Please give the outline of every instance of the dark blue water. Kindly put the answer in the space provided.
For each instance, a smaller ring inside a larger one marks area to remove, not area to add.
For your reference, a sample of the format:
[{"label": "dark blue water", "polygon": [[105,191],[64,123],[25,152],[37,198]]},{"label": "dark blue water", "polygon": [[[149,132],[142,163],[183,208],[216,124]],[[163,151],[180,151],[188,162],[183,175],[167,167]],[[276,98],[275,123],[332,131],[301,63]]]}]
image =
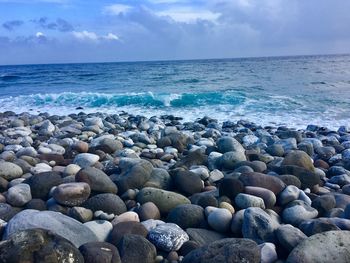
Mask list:
[{"label": "dark blue water", "polygon": [[114,113],[125,111],[135,114],[151,115],[173,114],[192,120],[205,115],[224,120],[246,119],[263,124],[273,123],[294,126],[305,126],[311,123],[335,127],[348,124],[350,119],[350,55],[337,55],[333,56],[305,56],[212,60],[113,63],[0,66],[0,103],[1,111],[10,110],[18,112],[29,111],[34,113],[46,111],[53,114],[64,114],[81,111],[76,107],[83,107],[83,111],[89,112],[100,111]]}]

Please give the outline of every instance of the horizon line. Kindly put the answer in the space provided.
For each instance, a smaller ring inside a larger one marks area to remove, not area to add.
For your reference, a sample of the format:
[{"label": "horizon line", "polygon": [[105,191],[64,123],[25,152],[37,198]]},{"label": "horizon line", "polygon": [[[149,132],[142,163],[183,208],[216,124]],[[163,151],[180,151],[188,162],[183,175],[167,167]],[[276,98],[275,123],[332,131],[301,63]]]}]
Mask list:
[{"label": "horizon line", "polygon": [[253,59],[276,58],[302,57],[325,56],[343,56],[350,55],[350,53],[335,53],[319,54],[308,54],[286,55],[277,55],[255,56],[251,56],[231,57],[227,57],[199,58],[177,59],[167,59],[133,60],[109,61],[99,61],[77,62],[64,62],[42,63],[35,63],[13,64],[0,64],[0,67],[23,66],[28,66],[61,65],[87,64],[104,64],[127,63],[144,63],[169,62],[194,61],[217,60],[224,60]]}]

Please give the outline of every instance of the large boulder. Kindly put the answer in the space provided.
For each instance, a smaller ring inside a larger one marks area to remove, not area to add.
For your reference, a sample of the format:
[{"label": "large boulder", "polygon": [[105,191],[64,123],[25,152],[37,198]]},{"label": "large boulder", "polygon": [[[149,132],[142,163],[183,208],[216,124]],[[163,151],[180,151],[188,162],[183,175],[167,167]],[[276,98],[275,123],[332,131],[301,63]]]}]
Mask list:
[{"label": "large boulder", "polygon": [[287,259],[287,263],[292,263],[296,262],[303,263],[312,263],[310,262],[326,263],[330,262],[345,263],[350,262],[350,231],[329,231],[322,233],[316,234],[306,239],[293,249],[289,255]]},{"label": "large boulder", "polygon": [[52,231],[52,232],[65,238],[71,242],[77,247],[85,243],[90,242],[97,241],[97,238],[91,230],[76,220],[62,214],[58,212],[48,211],[38,211],[36,210],[28,209],[22,211],[13,217],[8,223],[5,230],[4,234],[4,238],[7,239],[13,234],[19,231],[24,230],[36,228],[40,228]]},{"label": "large boulder", "polygon": [[4,263],[20,262],[37,263],[61,263],[66,262],[83,263],[84,259],[78,249],[68,240],[54,233],[54,232],[42,229],[28,229],[26,230],[22,230],[15,233],[0,243],[0,261]]},{"label": "large boulder", "polygon": [[185,256],[182,263],[203,263],[201,262],[210,263],[228,263],[226,262],[235,263],[247,262],[254,263],[260,263],[260,249],[256,243],[252,240],[246,239],[227,238],[210,243],[210,244],[194,250]]}]

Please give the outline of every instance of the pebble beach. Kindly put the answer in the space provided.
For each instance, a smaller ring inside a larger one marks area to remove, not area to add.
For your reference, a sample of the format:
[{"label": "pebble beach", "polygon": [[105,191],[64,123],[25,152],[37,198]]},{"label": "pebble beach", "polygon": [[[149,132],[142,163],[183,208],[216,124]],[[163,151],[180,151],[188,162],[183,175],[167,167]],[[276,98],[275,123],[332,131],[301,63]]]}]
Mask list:
[{"label": "pebble beach", "polygon": [[169,115],[150,118],[133,114],[82,113],[59,116],[46,113],[35,114],[6,111],[0,114],[0,262],[59,262],[154,263],[167,262],[200,263],[249,262],[253,263],[294,262],[350,262],[350,127],[342,126],[335,129],[310,124],[304,129],[289,128],[285,126],[262,126],[245,120],[220,122],[209,117],[201,117],[191,122]]}]

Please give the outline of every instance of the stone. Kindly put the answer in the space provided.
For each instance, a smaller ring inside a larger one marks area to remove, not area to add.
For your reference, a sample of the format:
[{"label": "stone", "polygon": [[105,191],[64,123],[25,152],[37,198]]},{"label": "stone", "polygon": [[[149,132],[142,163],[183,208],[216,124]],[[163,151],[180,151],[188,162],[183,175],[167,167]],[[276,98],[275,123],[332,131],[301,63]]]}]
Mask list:
[{"label": "stone", "polygon": [[307,237],[301,230],[288,224],[286,225],[282,225],[278,228],[276,229],[275,233],[278,240],[282,247],[289,253],[301,242]]},{"label": "stone", "polygon": [[92,220],[93,216],[93,212],[89,209],[87,209],[83,207],[73,207],[68,210],[68,215],[73,218],[83,223],[87,222]]},{"label": "stone", "polygon": [[318,211],[314,208],[306,204],[304,201],[298,200],[299,201],[294,201],[292,202],[283,210],[282,215],[283,222],[297,226],[303,221],[317,217],[318,213]]},{"label": "stone", "polygon": [[233,214],[233,219],[232,217],[231,225],[230,227],[231,231],[235,236],[240,237],[242,236],[242,228],[243,224],[244,216],[245,209],[242,209]]},{"label": "stone", "polygon": [[172,178],[175,186],[179,191],[180,192],[187,196],[197,193],[201,192],[204,186],[203,182],[200,177],[200,176],[190,171],[184,170],[180,170],[175,172],[175,174]]},{"label": "stone", "polygon": [[69,217],[57,212],[49,211],[40,211],[27,209],[20,212],[13,217],[8,223],[5,230],[4,237],[6,239],[16,232],[29,229],[40,228],[52,231],[52,232],[65,238],[71,242],[77,247],[83,244],[88,242],[97,241],[97,238],[93,232],[88,228],[79,222]]},{"label": "stone", "polygon": [[295,200],[297,200],[300,194],[300,189],[293,185],[288,185],[278,196],[278,203],[282,206],[283,206]]},{"label": "stone", "polygon": [[83,263],[84,259],[78,249],[68,240],[54,233],[54,232],[42,229],[29,229],[16,232],[7,239],[0,242],[0,259],[2,263],[19,262],[37,263],[58,262],[70,262]]},{"label": "stone", "polygon": [[31,193],[33,198],[39,198],[45,200],[47,199],[50,191],[52,187],[56,186],[62,183],[62,179],[60,175],[58,173],[54,172],[44,172],[46,173],[42,173],[33,175],[23,182],[30,185]]},{"label": "stone", "polygon": [[231,170],[235,169],[236,165],[241,162],[246,160],[246,158],[244,150],[242,151],[232,151],[226,152],[222,155],[218,161],[223,169]]},{"label": "stone", "polygon": [[75,179],[78,182],[84,182],[90,185],[91,191],[99,193],[110,193],[115,194],[119,191],[117,187],[107,174],[106,174],[102,171],[101,170],[94,167],[88,167],[83,169],[82,169],[76,174]]},{"label": "stone", "polygon": [[267,242],[259,245],[261,254],[261,259],[260,263],[273,263],[277,261],[278,257],[275,244]]},{"label": "stone", "polygon": [[303,151],[295,150],[296,151],[292,151],[287,154],[282,163],[282,165],[292,165],[301,167],[306,169],[310,171],[314,171],[314,166],[312,161],[309,155]]},{"label": "stone", "polygon": [[244,187],[242,182],[240,180],[233,178],[224,178],[221,182],[219,186],[219,195],[222,196],[226,196],[231,199],[234,200],[235,197],[240,193],[244,191]]},{"label": "stone", "polygon": [[132,221],[136,222],[140,222],[140,221],[139,217],[137,213],[133,211],[130,211],[123,213],[118,216],[117,216],[113,219],[112,224],[115,225],[121,222],[128,222]]},{"label": "stone", "polygon": [[152,243],[159,249],[166,251],[166,252],[175,251],[179,250],[183,243],[188,241],[189,237],[186,232],[181,229],[178,225],[171,223],[166,223],[164,224],[158,225],[158,226],[150,230],[148,234],[147,239]]},{"label": "stone", "polygon": [[79,247],[80,252],[84,258],[84,262],[87,263],[121,263],[121,261],[119,253],[117,248],[113,245],[109,243],[105,242],[89,242]]},{"label": "stone", "polygon": [[271,191],[267,189],[259,187],[250,186],[246,186],[244,192],[247,194],[253,195],[259,197],[263,199],[264,203],[266,208],[273,208],[276,202],[276,198],[275,194]]},{"label": "stone", "polygon": [[129,234],[124,236],[120,242],[119,241],[118,247],[122,263],[154,263],[157,255],[156,249],[154,245],[145,238],[141,236]]},{"label": "stone", "polygon": [[107,238],[112,230],[113,226],[112,225],[109,221],[103,220],[93,220],[95,221],[90,221],[83,224],[84,226],[88,228],[94,233],[97,238],[97,239],[99,242],[103,242],[107,240]]},{"label": "stone", "polygon": [[61,184],[54,188],[52,195],[56,202],[63,205],[72,206],[78,206],[85,202],[89,197],[91,192],[89,184],[82,182],[76,182],[72,183],[69,183]]},{"label": "stone", "polygon": [[282,165],[281,167],[277,167],[273,170],[279,174],[291,174],[295,176],[300,180],[302,189],[308,188],[312,188],[315,185],[320,184],[321,180],[319,175],[316,173],[309,170],[305,168],[293,165]]},{"label": "stone", "polygon": [[270,242],[275,243],[276,239],[274,233],[274,231],[280,226],[277,220],[268,214],[262,209],[257,207],[246,208],[245,210],[243,219],[242,232],[244,238],[249,238],[253,240],[259,244],[266,242]]},{"label": "stone", "polygon": [[0,202],[0,219],[6,221],[8,221],[18,213],[21,211],[21,208],[13,207],[10,205],[9,204]]},{"label": "stone", "polygon": [[138,216],[139,214],[140,221],[144,221],[150,219],[160,219],[160,212],[157,206],[152,202],[147,202],[143,204],[137,209]]},{"label": "stone", "polygon": [[30,187],[28,184],[21,183],[19,184],[18,184],[9,188],[7,193],[6,198],[7,202],[11,205],[18,207],[24,206],[27,203],[32,199]]},{"label": "stone", "polygon": [[315,262],[315,258],[320,263],[326,263],[330,262],[345,263],[350,261],[350,231],[329,231],[322,233],[316,234],[303,240],[299,245],[295,247],[289,255],[286,262],[288,263],[297,262],[304,263]]},{"label": "stone", "polygon": [[232,214],[227,209],[221,208],[217,208],[210,212],[210,213],[207,219],[209,226],[216,231],[223,233],[225,233],[230,227],[231,222],[232,218]]},{"label": "stone", "polygon": [[317,210],[320,216],[322,216],[324,215],[336,206],[336,201],[333,195],[326,194],[326,195],[319,196],[314,199],[311,206]]},{"label": "stone", "polygon": [[191,203],[189,199],[182,195],[174,192],[162,190],[156,188],[146,187],[142,189],[141,189],[137,195],[137,201],[142,204],[146,203],[147,202],[153,202],[158,208],[161,214],[167,214],[174,208],[179,205],[184,204],[189,204]]},{"label": "stone", "polygon": [[0,162],[0,177],[10,181],[17,178],[21,177],[23,173],[22,168],[16,164],[10,162],[6,162],[6,161],[4,162]]},{"label": "stone", "polygon": [[218,240],[200,248],[196,249],[192,251],[184,257],[182,263],[203,263],[201,262],[210,263],[228,263],[226,262],[235,263],[247,262],[254,263],[260,263],[261,254],[258,245],[254,241],[247,239],[225,238],[227,239]]},{"label": "stone", "polygon": [[244,185],[245,186],[253,186],[260,187],[271,190],[274,194],[277,194],[281,192],[285,187],[285,185],[282,180],[281,180],[277,177],[260,173],[252,172],[250,173],[245,173],[240,176],[239,179]]},{"label": "stone", "polygon": [[200,246],[203,246],[218,240],[220,240],[227,237],[227,236],[221,233],[214,231],[201,228],[189,228],[185,230],[191,240],[195,242]]},{"label": "stone", "polygon": [[224,153],[232,151],[244,152],[244,148],[242,146],[235,138],[226,136],[220,138],[216,141],[217,147],[219,151],[219,152]]},{"label": "stone", "polygon": [[99,156],[94,154],[88,153],[81,153],[75,156],[73,163],[78,165],[82,168],[86,168],[87,167],[92,166],[98,162],[100,158]]},{"label": "stone", "polygon": [[[121,142],[117,140],[103,136],[102,136],[93,140],[90,145],[90,149],[94,151],[99,150],[103,151],[103,152],[111,154],[119,150],[123,149],[123,146]],[[114,137],[113,134],[112,137]]]},{"label": "stone", "polygon": [[113,226],[113,228],[109,236],[109,242],[115,245],[119,245],[118,244],[123,237],[124,236],[128,234],[139,235],[143,237],[147,237],[148,231],[143,224],[133,221],[128,221],[126,222],[121,222]]},{"label": "stone", "polygon": [[109,193],[105,193],[103,194],[98,194],[86,200],[82,205],[84,207],[93,211],[94,212],[100,210],[109,214],[119,215],[127,211],[126,207],[124,203],[120,198],[120,197],[114,194]]},{"label": "stone", "polygon": [[253,195],[241,193],[236,196],[235,201],[236,205],[240,208],[243,209],[251,207],[259,207],[263,209],[265,209],[265,207],[264,200],[261,198]]},{"label": "stone", "polygon": [[199,227],[204,224],[205,220],[204,209],[200,206],[192,204],[183,204],[185,205],[180,205],[171,210],[169,213],[166,221],[171,223],[175,223],[183,229],[191,228],[195,228]]},{"label": "stone", "polygon": [[278,179],[279,177],[287,186],[289,185],[293,185],[299,188],[300,190],[301,186],[301,181],[296,176],[288,174],[281,174],[283,175],[278,175]]},{"label": "stone", "polygon": [[[317,219],[313,219],[305,221],[304,221],[298,226],[307,236],[311,236],[315,234],[324,232],[328,231],[341,230],[340,226],[341,227],[345,230],[350,230],[349,226],[349,220],[344,219],[340,218],[336,221],[334,221],[330,218],[315,218]],[[344,222],[344,220],[348,221],[348,222]],[[337,226],[339,225],[340,227]]]},{"label": "stone", "polygon": [[121,158],[119,163],[119,167],[122,172],[118,175],[117,175],[115,180],[113,180],[117,185],[121,193],[123,193],[129,189],[141,189],[143,186],[150,178],[153,167],[149,161],[141,159],[129,158]]},{"label": "stone", "polygon": [[166,170],[162,168],[154,168],[151,173],[149,180],[143,185],[146,187],[150,187],[162,189],[167,190],[170,188],[172,181],[172,180],[167,170]]}]

